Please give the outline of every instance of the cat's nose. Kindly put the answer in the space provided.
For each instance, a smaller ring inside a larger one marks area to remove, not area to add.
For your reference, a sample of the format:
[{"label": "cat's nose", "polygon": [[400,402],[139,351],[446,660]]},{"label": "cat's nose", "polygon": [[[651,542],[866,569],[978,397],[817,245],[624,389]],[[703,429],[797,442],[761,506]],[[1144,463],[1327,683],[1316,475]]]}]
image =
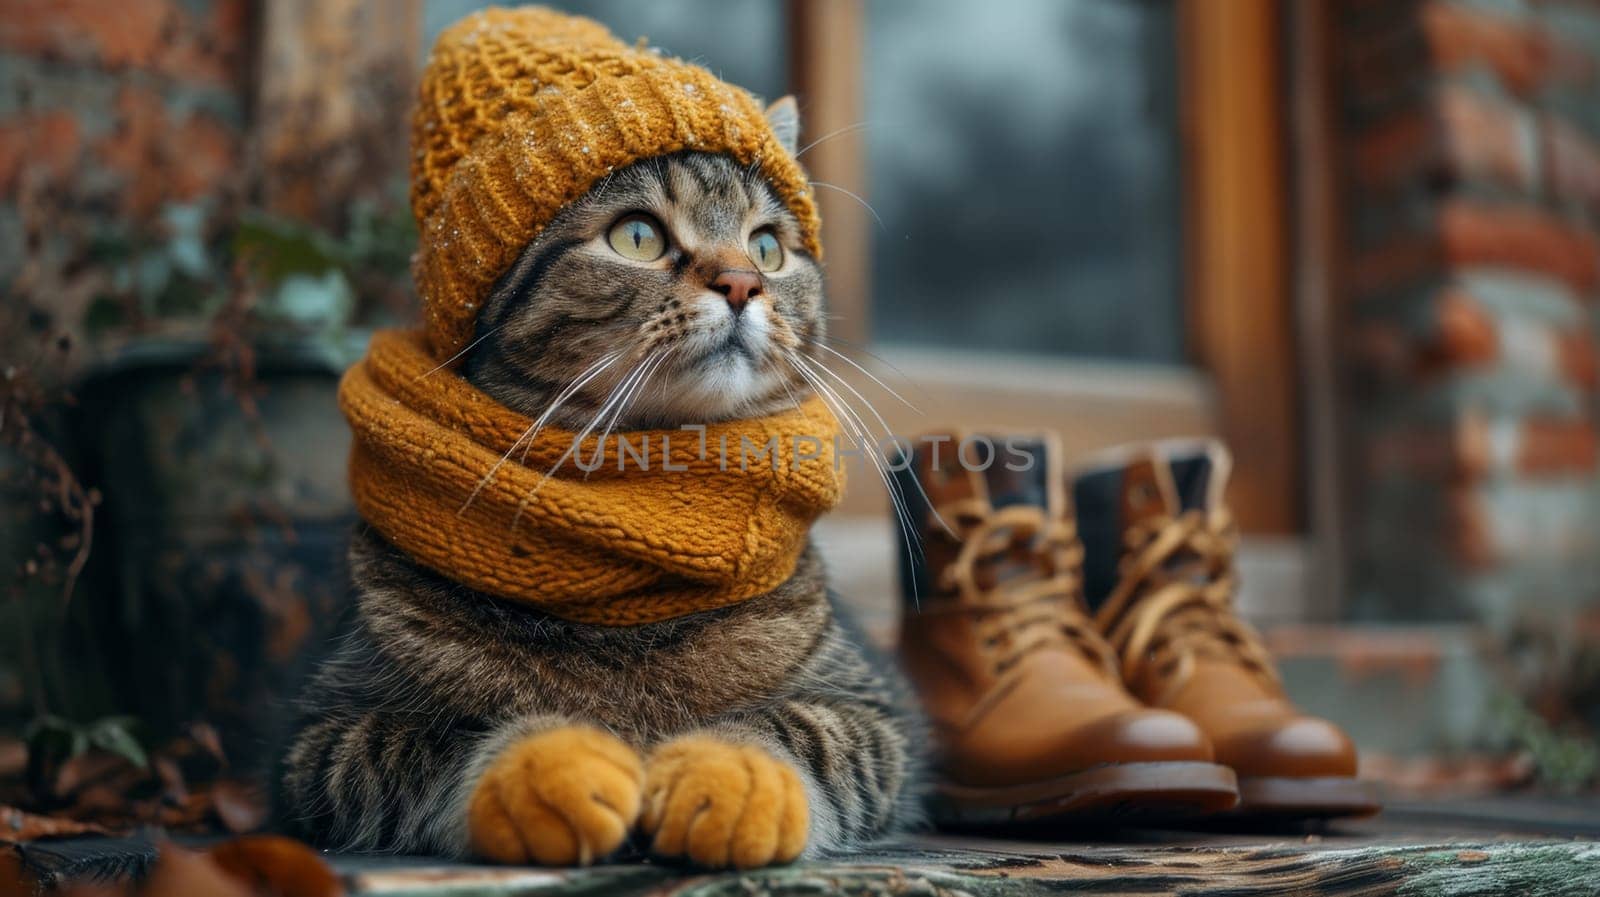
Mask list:
[{"label": "cat's nose", "polygon": [[737,316],[751,300],[762,293],[762,280],[757,271],[730,269],[721,271],[711,282],[710,288],[720,293],[725,297],[730,308]]}]

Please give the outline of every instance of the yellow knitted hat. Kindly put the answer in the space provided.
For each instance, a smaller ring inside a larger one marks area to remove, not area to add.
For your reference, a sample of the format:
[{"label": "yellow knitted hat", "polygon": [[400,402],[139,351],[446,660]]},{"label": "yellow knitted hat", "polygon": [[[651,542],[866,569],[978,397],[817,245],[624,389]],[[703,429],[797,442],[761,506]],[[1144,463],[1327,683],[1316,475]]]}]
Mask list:
[{"label": "yellow knitted hat", "polygon": [[428,347],[438,359],[452,358],[470,342],[478,311],[494,284],[546,223],[610,172],[641,160],[686,149],[728,154],[744,165],[755,164],[800,221],[807,249],[820,257],[818,214],[804,173],[776,137],[755,97],[697,66],[619,41],[596,22],[538,7],[488,8],[455,24],[440,36],[421,79],[419,103],[413,120],[412,209],[421,234],[413,272],[424,306]]}]

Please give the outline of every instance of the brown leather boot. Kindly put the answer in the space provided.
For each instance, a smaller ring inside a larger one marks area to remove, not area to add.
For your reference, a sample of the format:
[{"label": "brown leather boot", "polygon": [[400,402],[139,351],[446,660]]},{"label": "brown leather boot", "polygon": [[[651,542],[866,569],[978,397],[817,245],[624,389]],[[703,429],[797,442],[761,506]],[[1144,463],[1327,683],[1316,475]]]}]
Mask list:
[{"label": "brown leather boot", "polygon": [[1161,442],[1112,450],[1073,477],[1071,488],[1086,552],[1086,597],[1097,628],[1117,650],[1122,680],[1146,705],[1176,711],[1196,722],[1214,744],[1217,759],[1238,773],[1241,813],[1314,817],[1368,815],[1381,807],[1371,786],[1357,780],[1357,752],[1347,735],[1332,723],[1300,713],[1287,698],[1260,636],[1233,612],[1235,529],[1222,498],[1232,463],[1225,447],[1212,440]]},{"label": "brown leather boot", "polygon": [[986,470],[973,470],[983,455],[982,447],[959,453],[961,434],[949,434],[949,441],[931,445],[925,436],[899,481],[921,538],[922,557],[902,545],[903,610],[899,643],[900,660],[921,697],[935,729],[939,779],[933,804],[937,822],[965,825],[1020,822],[1071,814],[1187,814],[1225,809],[1236,802],[1234,775],[1212,761],[1211,747],[1196,725],[1176,713],[1143,708],[1118,682],[1113,654],[1084,614],[1079,593],[1081,550],[1064,506],[1058,449],[1039,437],[1011,443],[1034,459],[1024,471],[1018,453],[1002,447]]}]

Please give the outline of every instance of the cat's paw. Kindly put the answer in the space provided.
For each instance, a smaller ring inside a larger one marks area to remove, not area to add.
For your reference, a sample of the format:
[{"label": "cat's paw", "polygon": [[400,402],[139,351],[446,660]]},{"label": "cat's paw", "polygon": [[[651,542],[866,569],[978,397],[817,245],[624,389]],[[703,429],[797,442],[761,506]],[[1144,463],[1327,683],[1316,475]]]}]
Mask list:
[{"label": "cat's paw", "polygon": [[639,813],[643,777],[642,764],[637,752],[613,736],[588,726],[568,726],[535,734],[505,749],[480,779],[468,803],[467,820],[471,848],[479,857],[511,864],[586,865],[613,852],[623,842]]},{"label": "cat's paw", "polygon": [[746,869],[794,860],[805,847],[809,821],[807,797],[796,769],[759,747],[731,743],[698,734],[677,739],[658,747],[647,761],[643,830],[652,837],[652,850],[659,855],[685,857],[703,866]]}]

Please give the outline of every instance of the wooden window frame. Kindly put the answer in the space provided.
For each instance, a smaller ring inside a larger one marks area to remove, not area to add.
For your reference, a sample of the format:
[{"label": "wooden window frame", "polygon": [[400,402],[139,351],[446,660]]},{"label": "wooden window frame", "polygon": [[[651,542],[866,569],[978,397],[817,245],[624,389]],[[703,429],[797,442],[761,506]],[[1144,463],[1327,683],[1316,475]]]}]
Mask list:
[{"label": "wooden window frame", "polygon": [[[1193,367],[1172,368],[1134,363],[1008,359],[1003,354],[877,349],[882,358],[859,351],[853,359],[879,376],[898,378],[897,367],[933,398],[922,416],[884,405],[885,416],[899,434],[957,421],[966,427],[1051,428],[1062,432],[1070,456],[1120,442],[1184,435],[1220,434],[1229,444],[1237,463],[1229,501],[1246,532],[1281,536],[1303,532],[1305,519],[1301,490],[1300,388],[1291,284],[1292,250],[1286,149],[1289,120],[1280,86],[1285,77],[1284,12],[1275,0],[1178,0],[1185,230],[1185,324]],[[860,90],[865,32],[863,0],[789,0],[790,81],[800,101],[810,141],[827,134],[803,159],[813,178],[867,197],[865,141],[857,125],[866,119]],[[866,211],[848,196],[826,188],[817,194],[828,232],[826,270],[835,331],[857,346],[872,346],[869,298],[871,231]],[[846,512],[882,503],[869,489]]]}]

